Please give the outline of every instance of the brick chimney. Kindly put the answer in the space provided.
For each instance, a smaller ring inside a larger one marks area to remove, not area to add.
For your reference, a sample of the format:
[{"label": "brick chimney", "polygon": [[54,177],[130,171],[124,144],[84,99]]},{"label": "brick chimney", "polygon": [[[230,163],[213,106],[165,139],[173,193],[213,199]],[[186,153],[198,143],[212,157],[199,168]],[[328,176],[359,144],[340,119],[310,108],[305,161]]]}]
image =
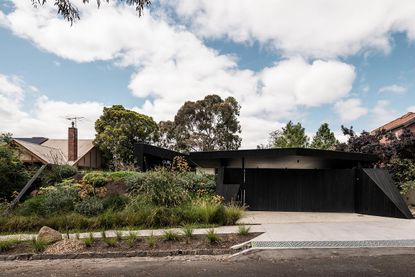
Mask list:
[{"label": "brick chimney", "polygon": [[72,126],[68,128],[68,161],[76,161],[78,158],[78,134],[77,129],[74,124],[74,122],[72,122]]}]

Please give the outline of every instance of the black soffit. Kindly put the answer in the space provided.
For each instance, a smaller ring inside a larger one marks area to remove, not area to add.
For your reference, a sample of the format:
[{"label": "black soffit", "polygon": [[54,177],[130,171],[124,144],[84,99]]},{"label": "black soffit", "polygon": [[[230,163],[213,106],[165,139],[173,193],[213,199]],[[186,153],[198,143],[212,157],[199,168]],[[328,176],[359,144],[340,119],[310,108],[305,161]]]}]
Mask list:
[{"label": "black soffit", "polygon": [[376,155],[357,153],[346,152],[326,150],[322,150],[302,148],[276,148],[274,149],[254,149],[244,150],[222,151],[191,152],[189,155],[190,159],[198,160],[219,159],[231,159],[247,157],[274,157],[297,156],[305,156],[318,158],[322,159],[339,160],[343,160],[367,162],[375,162],[379,159]]}]

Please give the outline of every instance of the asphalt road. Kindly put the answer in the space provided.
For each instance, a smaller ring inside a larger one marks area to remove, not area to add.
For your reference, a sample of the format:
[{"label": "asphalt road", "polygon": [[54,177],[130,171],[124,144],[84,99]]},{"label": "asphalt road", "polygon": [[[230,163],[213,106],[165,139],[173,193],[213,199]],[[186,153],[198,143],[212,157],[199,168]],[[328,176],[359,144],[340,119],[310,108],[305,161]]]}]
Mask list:
[{"label": "asphalt road", "polygon": [[151,258],[88,259],[72,260],[20,261],[0,262],[0,276],[107,276],[238,276],[415,276],[415,267],[413,263],[415,256],[415,249],[376,249],[374,250],[309,250],[267,251],[255,252],[248,255],[230,259],[222,256],[214,256]]}]

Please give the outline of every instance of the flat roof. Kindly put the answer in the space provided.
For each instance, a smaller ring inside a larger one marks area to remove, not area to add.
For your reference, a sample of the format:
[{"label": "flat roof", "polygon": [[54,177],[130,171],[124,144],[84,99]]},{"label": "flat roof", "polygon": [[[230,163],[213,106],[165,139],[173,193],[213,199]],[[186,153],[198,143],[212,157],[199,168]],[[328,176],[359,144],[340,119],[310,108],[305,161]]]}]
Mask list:
[{"label": "flat roof", "polygon": [[376,155],[359,153],[314,149],[304,148],[274,148],[270,149],[253,149],[241,150],[219,151],[191,152],[189,156],[191,160],[227,159],[233,159],[247,157],[273,157],[296,156],[304,156],[334,160],[343,160],[367,162],[375,162],[379,159]]}]

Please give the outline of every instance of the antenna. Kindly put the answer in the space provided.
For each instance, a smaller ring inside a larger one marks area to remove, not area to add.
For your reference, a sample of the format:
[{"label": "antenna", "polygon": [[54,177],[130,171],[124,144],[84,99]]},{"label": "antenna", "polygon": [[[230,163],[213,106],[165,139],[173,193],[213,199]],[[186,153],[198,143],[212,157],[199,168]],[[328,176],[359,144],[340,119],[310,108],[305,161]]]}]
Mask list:
[{"label": "antenna", "polygon": [[64,117],[68,120],[71,121],[72,127],[75,127],[76,129],[78,121],[80,121],[84,119],[84,117],[70,116],[66,116],[68,117]]}]

